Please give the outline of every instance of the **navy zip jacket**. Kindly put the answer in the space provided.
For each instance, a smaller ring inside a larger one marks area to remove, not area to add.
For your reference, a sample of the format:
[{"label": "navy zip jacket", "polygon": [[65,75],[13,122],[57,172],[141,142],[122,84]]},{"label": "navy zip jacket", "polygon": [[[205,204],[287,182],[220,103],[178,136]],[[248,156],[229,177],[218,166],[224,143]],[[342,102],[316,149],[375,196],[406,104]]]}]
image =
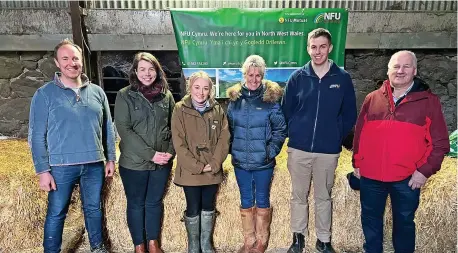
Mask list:
[{"label": "navy zip jacket", "polygon": [[288,127],[289,147],[308,152],[330,154],[336,154],[341,152],[341,146],[344,139],[354,126],[357,117],[355,93],[352,81],[350,75],[344,70],[337,66],[334,62],[330,61],[330,70],[321,79],[315,74],[310,60],[305,66],[293,72],[288,81],[285,90],[282,102],[282,108]]},{"label": "navy zip jacket", "polygon": [[235,168],[247,170],[260,170],[273,168],[276,164],[275,158],[280,152],[286,138],[286,123],[280,107],[280,100],[283,90],[277,83],[268,80],[264,80],[262,85],[255,91],[249,91],[246,87],[239,84],[233,86],[226,91],[230,100],[227,111],[230,131],[231,131],[231,146],[230,150],[232,157],[232,163]]}]

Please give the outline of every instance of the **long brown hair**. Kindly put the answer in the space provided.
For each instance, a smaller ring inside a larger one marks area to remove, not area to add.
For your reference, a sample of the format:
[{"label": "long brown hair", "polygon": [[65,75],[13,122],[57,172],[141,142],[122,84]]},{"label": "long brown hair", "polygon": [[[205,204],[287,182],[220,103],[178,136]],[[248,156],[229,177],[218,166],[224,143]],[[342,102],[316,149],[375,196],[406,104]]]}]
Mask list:
[{"label": "long brown hair", "polygon": [[168,85],[167,83],[166,76],[159,62],[156,57],[155,58],[152,54],[145,52],[139,52],[134,56],[134,60],[133,61],[132,66],[129,72],[129,82],[131,86],[137,89],[142,85],[138,78],[136,74],[136,71],[138,67],[139,62],[142,60],[146,61],[152,64],[157,74],[156,73],[156,78],[152,85],[155,86],[160,85],[164,89],[168,89]]}]

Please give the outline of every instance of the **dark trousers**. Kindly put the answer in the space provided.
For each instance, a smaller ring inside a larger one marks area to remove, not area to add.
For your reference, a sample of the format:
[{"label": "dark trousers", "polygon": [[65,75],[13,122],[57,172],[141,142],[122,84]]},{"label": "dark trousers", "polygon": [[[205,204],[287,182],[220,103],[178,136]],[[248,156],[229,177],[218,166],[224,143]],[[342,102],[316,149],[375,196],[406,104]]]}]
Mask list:
[{"label": "dark trousers", "polygon": [[202,210],[207,211],[214,211],[216,204],[216,194],[219,187],[218,183],[213,185],[195,186],[183,186],[183,188],[185,195],[187,207],[186,210],[186,217],[194,217],[199,216]]},{"label": "dark trousers", "polygon": [[383,182],[361,177],[360,185],[361,215],[362,226],[365,239],[364,249],[366,253],[383,253],[383,220],[387,196],[389,195],[391,200],[393,221],[393,228],[392,235],[393,245],[396,253],[413,253],[415,250],[415,223],[414,221],[415,213],[419,205],[420,189],[412,190],[408,185],[410,177],[404,180],[396,182]]},{"label": "dark trousers", "polygon": [[142,244],[145,240],[155,240],[159,239],[161,229],[163,212],[163,200],[164,194],[168,181],[171,169],[170,166],[155,170],[139,171],[131,170],[120,166],[119,169],[121,178],[123,183],[127,201],[127,221],[129,229],[134,245]]}]

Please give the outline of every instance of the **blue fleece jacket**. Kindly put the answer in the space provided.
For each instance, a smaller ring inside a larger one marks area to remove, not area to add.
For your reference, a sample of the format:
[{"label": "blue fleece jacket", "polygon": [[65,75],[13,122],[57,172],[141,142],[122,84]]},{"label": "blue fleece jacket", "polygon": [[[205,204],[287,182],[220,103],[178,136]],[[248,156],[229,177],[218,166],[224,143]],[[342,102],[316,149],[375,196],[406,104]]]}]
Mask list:
[{"label": "blue fleece jacket", "polygon": [[98,86],[89,82],[86,76],[82,74],[83,84],[78,95],[77,93],[60,82],[60,74],[56,73],[54,80],[40,87],[35,93],[31,102],[29,122],[29,134],[28,139],[32,154],[35,170],[37,174],[50,171],[52,166],[83,164],[107,160],[116,161],[115,135],[110,113],[108,101],[104,91]]},{"label": "blue fleece jacket", "polygon": [[357,117],[355,93],[352,81],[350,75],[344,70],[337,66],[334,62],[330,61],[331,65],[328,73],[320,79],[315,73],[310,62],[303,67],[292,73],[286,85],[285,91],[282,102],[282,108],[288,127],[288,133],[289,139],[288,146],[297,149],[307,152],[330,154],[336,154],[341,152],[341,148],[342,142],[354,126]]}]

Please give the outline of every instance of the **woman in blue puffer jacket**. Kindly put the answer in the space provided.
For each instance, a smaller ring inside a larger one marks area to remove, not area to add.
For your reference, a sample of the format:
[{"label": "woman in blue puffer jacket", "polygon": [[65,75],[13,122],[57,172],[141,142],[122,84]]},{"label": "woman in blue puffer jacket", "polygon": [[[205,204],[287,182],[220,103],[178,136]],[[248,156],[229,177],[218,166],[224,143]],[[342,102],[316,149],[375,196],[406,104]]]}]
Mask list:
[{"label": "woman in blue puffer jacket", "polygon": [[241,215],[244,238],[244,244],[238,252],[252,253],[263,252],[267,249],[270,233],[271,214],[272,210],[270,206],[270,188],[275,162],[275,157],[279,154],[286,137],[286,123],[279,102],[284,90],[276,83],[263,79],[266,68],[265,60],[257,55],[251,55],[245,61],[242,67],[244,81],[228,89],[227,93],[230,100],[228,108],[228,117],[231,134],[231,149],[232,161],[241,197]]}]

